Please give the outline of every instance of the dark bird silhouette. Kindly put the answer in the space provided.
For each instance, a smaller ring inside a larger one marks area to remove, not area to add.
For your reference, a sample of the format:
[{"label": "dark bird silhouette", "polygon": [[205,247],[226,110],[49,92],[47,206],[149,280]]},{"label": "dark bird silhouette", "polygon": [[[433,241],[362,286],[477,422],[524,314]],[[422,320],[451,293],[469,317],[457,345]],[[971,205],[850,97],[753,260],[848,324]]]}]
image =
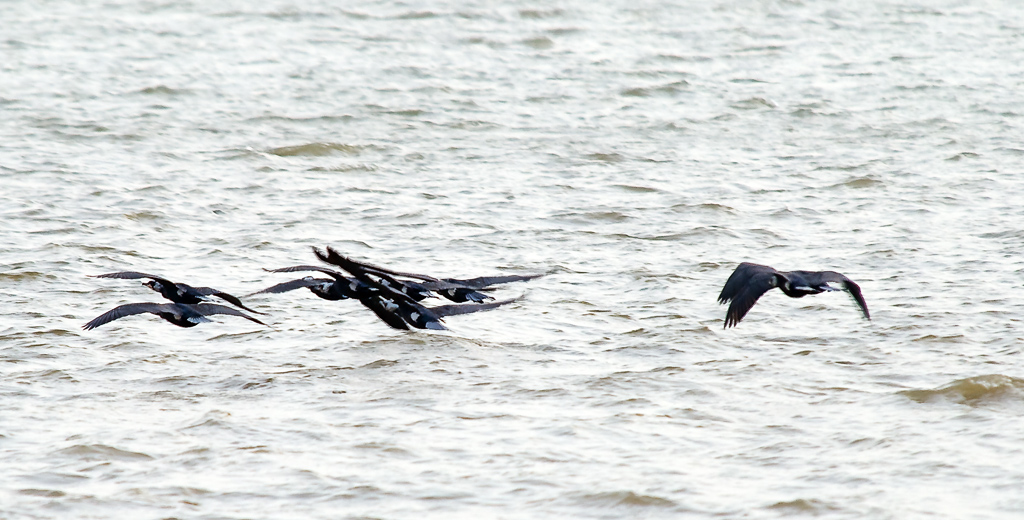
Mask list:
[{"label": "dark bird silhouette", "polygon": [[334,270],[316,266],[301,265],[275,269],[264,269],[268,272],[292,272],[315,271],[330,275],[333,279],[321,278],[316,278],[309,276],[303,278],[281,283],[247,295],[251,296],[261,294],[277,294],[303,288],[309,289],[312,293],[321,298],[334,301],[353,298],[357,299],[371,290],[367,285],[354,278],[350,278]]},{"label": "dark bird silhouette", "polygon": [[169,303],[164,304],[156,303],[131,303],[116,307],[93,319],[82,327],[87,331],[123,317],[146,313],[152,313],[179,327],[193,327],[202,322],[212,321],[205,316],[220,314],[238,316],[259,324],[266,326],[266,324],[257,319],[228,306],[207,303],[197,304]]},{"label": "dark bird silhouette", "polygon": [[[794,298],[830,291],[848,290],[862,311],[865,318],[870,319],[870,315],[859,285],[844,275],[833,271],[798,271],[782,272],[768,266],[744,262],[737,267],[726,282],[718,299],[720,304],[731,302],[727,312],[724,328],[737,325],[765,292],[773,288],[779,288],[788,296]],[[842,288],[831,287],[829,283],[841,284]]]},{"label": "dark bird silhouette", "polygon": [[[480,291],[493,290],[494,286],[519,281],[527,281],[544,276],[540,274],[487,276],[468,279],[445,278],[441,279],[426,275],[396,271],[348,258],[329,248],[333,253],[335,261],[331,261],[326,254],[316,248],[313,249],[321,260],[336,265],[337,258],[342,258],[351,265],[357,266],[364,272],[377,276],[382,283],[409,295],[419,301],[429,296],[432,291],[452,301],[459,303],[470,301],[479,303],[494,297]],[[401,280],[395,277],[410,278],[420,281]]]},{"label": "dark bird silhouette", "polygon": [[421,329],[447,330],[442,321],[444,317],[488,310],[517,301],[513,299],[480,304],[464,305],[448,305],[429,307],[420,304],[415,296],[394,287],[389,272],[380,272],[375,269],[366,267],[339,254],[329,246],[326,253],[316,248],[313,249],[321,260],[341,267],[371,289],[357,297],[361,303],[372,311],[383,321],[394,328],[408,330],[410,326]]},{"label": "dark bird silhouette", "polygon": [[150,279],[142,284],[159,293],[172,302],[186,304],[195,304],[207,302],[210,296],[216,296],[238,307],[257,314],[266,314],[247,307],[235,296],[209,287],[194,287],[181,283],[176,283],[158,276],[137,272],[125,271],[97,275],[93,277],[102,278],[131,279]]}]

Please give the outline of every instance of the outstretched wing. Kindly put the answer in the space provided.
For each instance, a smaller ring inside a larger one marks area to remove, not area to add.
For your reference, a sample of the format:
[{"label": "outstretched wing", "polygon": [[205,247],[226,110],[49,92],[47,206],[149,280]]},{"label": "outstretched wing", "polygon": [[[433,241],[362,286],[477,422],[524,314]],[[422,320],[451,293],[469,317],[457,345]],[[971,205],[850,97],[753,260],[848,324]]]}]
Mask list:
[{"label": "outstretched wing", "polygon": [[239,316],[264,326],[268,326],[261,321],[231,307],[217,304],[201,303],[202,304],[188,305],[186,306],[205,316],[219,314]]},{"label": "outstretched wing", "polygon": [[204,296],[215,296],[224,300],[238,307],[251,312],[265,315],[265,313],[249,308],[242,303],[240,299],[228,293],[223,292],[213,288],[207,287],[190,287],[196,292]]},{"label": "outstretched wing", "polygon": [[841,283],[845,291],[849,292],[862,311],[864,317],[870,320],[870,314],[863,296],[859,285],[844,275],[840,273],[832,271],[824,271],[810,274],[807,278],[813,283]]},{"label": "outstretched wing", "polygon": [[104,313],[90,321],[82,327],[86,330],[90,330],[123,317],[145,313],[150,313],[157,314],[162,312],[175,310],[175,304],[143,303],[131,303],[118,306]]},{"label": "outstretched wing", "polygon": [[128,271],[118,272],[95,275],[91,277],[102,278],[131,279],[152,279],[167,287],[173,287],[175,284],[169,280],[159,276],[144,273]]},{"label": "outstretched wing", "polygon": [[[364,271],[379,276],[386,275],[403,277],[416,279],[424,281],[437,282],[442,282],[438,279],[427,275],[395,271],[371,264],[363,262],[359,262],[339,254],[337,251],[328,246],[328,256],[341,257],[355,265]],[[314,247],[314,250],[319,258],[329,263],[334,263],[324,258],[321,254],[318,249]]]},{"label": "outstretched wing", "polygon": [[419,285],[423,288],[437,292],[448,299],[457,302],[463,302],[467,301],[482,302],[492,297],[480,291],[490,291],[497,285],[513,282],[530,280],[542,276],[540,273],[533,275],[512,275],[480,277],[469,279],[461,279],[447,278],[437,282],[423,282]]},{"label": "outstretched wing", "polygon": [[380,296],[374,295],[358,299],[362,304],[369,309],[380,319],[393,328],[403,330],[409,330],[409,327],[405,320],[398,314],[389,309]]},{"label": "outstretched wing", "polygon": [[[397,279],[388,271],[355,261],[340,254],[328,245],[325,252],[315,247],[313,249],[317,257],[323,261],[340,267],[351,274],[359,280],[373,287],[388,286],[408,296],[407,291],[420,292],[422,286],[415,282],[407,282]],[[387,283],[382,283],[372,279],[369,275],[374,276]],[[447,286],[444,282],[437,281],[436,284]],[[435,289],[423,288],[423,292]]]},{"label": "outstretched wing", "polygon": [[517,301],[519,298],[511,299],[487,303],[459,305],[445,305],[430,307],[426,308],[439,317],[458,315],[484,311],[496,308]]},{"label": "outstretched wing", "polygon": [[335,282],[333,280],[322,278],[305,277],[303,278],[281,283],[253,293],[246,295],[247,297],[260,294],[271,293],[281,293],[322,284]]},{"label": "outstretched wing", "polygon": [[268,272],[294,272],[317,271],[331,276],[337,280],[342,281],[348,281],[348,278],[341,273],[324,267],[304,265],[300,265],[298,266],[293,266],[275,269],[263,269]]},{"label": "outstretched wing", "polygon": [[[328,246],[326,253],[313,246],[314,252],[320,260],[341,267],[358,278],[357,272],[376,276],[387,281],[396,287],[406,286],[413,290],[422,289],[432,291],[437,291],[447,289],[472,288],[459,283],[454,283],[424,275],[394,271],[370,264],[353,260],[345,256]],[[399,280],[394,277],[401,277],[412,278],[424,281],[423,284]]]},{"label": "outstretched wing", "polygon": [[529,275],[515,275],[489,276],[466,279],[461,279],[447,278],[442,281],[460,285],[466,288],[479,290],[488,288],[497,285],[521,281],[527,281],[544,276],[543,274],[533,274]]},{"label": "outstretched wing", "polygon": [[744,262],[737,267],[726,282],[718,299],[719,303],[723,304],[731,301],[724,324],[724,328],[734,326],[740,322],[745,315],[765,292],[777,286],[776,277],[778,273],[775,269],[768,266]]}]

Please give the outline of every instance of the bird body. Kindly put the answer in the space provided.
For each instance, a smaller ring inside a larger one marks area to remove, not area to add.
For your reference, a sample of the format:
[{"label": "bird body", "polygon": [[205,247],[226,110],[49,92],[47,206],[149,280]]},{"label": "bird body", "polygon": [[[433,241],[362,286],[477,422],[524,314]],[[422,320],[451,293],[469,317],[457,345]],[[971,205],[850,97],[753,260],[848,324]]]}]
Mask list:
[{"label": "bird body", "polygon": [[[841,273],[830,271],[779,271],[769,266],[744,262],[737,267],[726,282],[718,298],[720,304],[730,303],[724,326],[726,328],[737,325],[762,295],[771,289],[778,288],[789,297],[798,298],[824,292],[845,290],[850,293],[866,318],[870,320],[870,315],[859,285]],[[828,283],[839,283],[842,288],[832,287]]]}]

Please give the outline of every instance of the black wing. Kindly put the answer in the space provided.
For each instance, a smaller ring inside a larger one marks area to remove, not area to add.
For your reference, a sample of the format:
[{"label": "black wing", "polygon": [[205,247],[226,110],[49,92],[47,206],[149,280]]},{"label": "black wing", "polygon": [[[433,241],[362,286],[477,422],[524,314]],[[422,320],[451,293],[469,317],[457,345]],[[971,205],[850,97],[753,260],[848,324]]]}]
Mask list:
[{"label": "black wing", "polygon": [[517,298],[487,303],[459,305],[445,305],[430,307],[426,308],[439,317],[458,315],[471,313],[493,309],[519,300]]},{"label": "black wing", "polygon": [[154,275],[137,272],[126,271],[122,272],[118,272],[95,275],[92,277],[101,278],[132,279],[141,279],[145,278],[154,280],[167,287],[171,287],[175,286],[175,283],[162,277]]},{"label": "black wing", "polygon": [[870,320],[870,314],[862,294],[860,286],[844,275],[840,273],[832,271],[824,271],[822,272],[812,272],[805,275],[811,283],[838,283],[843,285],[844,290],[849,292],[864,314],[864,317]]},{"label": "black wing", "polygon": [[532,280],[545,275],[541,274],[532,274],[530,275],[510,275],[498,276],[480,277],[468,279],[461,279],[447,278],[442,281],[460,285],[465,288],[480,290],[484,289],[497,285],[514,282]]},{"label": "black wing", "polygon": [[398,314],[389,309],[385,302],[380,296],[374,295],[358,299],[362,304],[373,312],[380,319],[393,328],[404,330],[409,330],[409,327],[405,320]]},{"label": "black wing", "polygon": [[131,303],[118,306],[93,319],[82,327],[86,330],[90,330],[115,320],[128,316],[146,313],[158,314],[161,312],[175,312],[180,313],[180,309],[177,308],[176,304],[142,303]]},{"label": "black wing", "polygon": [[[426,290],[435,291],[447,289],[472,288],[459,284],[424,275],[394,271],[370,264],[356,261],[342,255],[328,245],[326,253],[313,246],[316,256],[322,261],[339,266],[356,276],[356,271],[365,274],[374,275],[391,283],[395,286],[407,286],[414,290],[421,287]],[[402,281],[395,278],[396,276],[417,279],[426,282],[421,284]]]},{"label": "black wing", "polygon": [[281,293],[322,284],[325,283],[333,283],[334,280],[323,278],[304,277],[304,278],[281,283],[253,293],[246,295],[247,296],[269,293]]},{"label": "black wing", "polygon": [[264,326],[268,326],[261,321],[231,307],[217,304],[201,303],[203,304],[189,305],[190,308],[203,315],[214,315],[219,314],[239,316]]},{"label": "black wing", "polygon": [[247,307],[236,297],[230,294],[208,287],[190,287],[197,293],[204,296],[216,296],[238,307],[251,312],[264,315],[266,314]]},{"label": "black wing", "polygon": [[493,290],[494,286],[512,282],[530,280],[543,275],[513,275],[482,277],[467,279],[446,278],[438,282],[423,282],[418,284],[421,288],[437,292],[447,299],[460,303],[468,301],[479,302],[493,298],[483,292]]},{"label": "black wing", "polygon": [[726,282],[718,299],[719,303],[723,304],[731,301],[724,324],[724,328],[734,326],[740,322],[745,315],[765,292],[777,286],[777,278],[778,272],[772,267],[744,262],[737,267]]},{"label": "black wing", "polygon": [[[441,280],[431,276],[412,273],[401,272],[388,269],[368,263],[356,261],[342,255],[328,246],[328,256],[332,256],[336,258],[342,258],[366,272],[379,276],[384,275],[397,276],[433,282],[441,282]],[[314,247],[314,251],[321,260],[330,263],[335,263],[326,259],[318,249]]]},{"label": "black wing", "polygon": [[315,271],[327,274],[340,281],[349,281],[349,279],[341,273],[327,268],[316,266],[301,265],[295,266],[274,269],[263,269],[268,272],[296,272]]},{"label": "black wing", "polygon": [[[351,274],[359,280],[374,287],[385,285],[371,279],[368,275],[373,275],[387,282],[389,286],[397,291],[404,287],[416,292],[420,284],[402,281],[397,279],[388,271],[355,261],[340,254],[328,245],[325,252],[313,247],[316,256],[323,261],[340,267]],[[446,285],[439,280],[431,279],[440,285]],[[426,290],[435,290],[431,288]]]}]

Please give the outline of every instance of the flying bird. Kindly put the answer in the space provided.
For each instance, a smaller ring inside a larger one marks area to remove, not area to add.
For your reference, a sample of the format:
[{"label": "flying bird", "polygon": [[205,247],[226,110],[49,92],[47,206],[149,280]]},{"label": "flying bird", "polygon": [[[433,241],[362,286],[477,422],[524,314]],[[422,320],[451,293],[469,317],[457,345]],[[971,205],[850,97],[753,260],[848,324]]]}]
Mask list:
[{"label": "flying bird", "polygon": [[[799,298],[809,295],[842,290],[849,292],[860,308],[866,318],[870,320],[870,315],[859,285],[840,273],[832,271],[780,271],[768,266],[744,262],[737,267],[726,282],[718,298],[720,304],[730,303],[723,328],[737,325],[763,294],[777,286],[786,295],[793,298]],[[832,287],[828,283],[838,283],[842,288]]]},{"label": "flying bird", "polygon": [[257,314],[266,314],[247,307],[235,296],[209,287],[193,287],[183,283],[176,283],[162,277],[138,272],[125,271],[103,274],[93,276],[97,278],[140,279],[145,278],[150,280],[142,284],[157,292],[174,303],[191,304],[197,304],[209,301],[209,296],[216,296],[238,307]]},{"label": "flying bird", "polygon": [[211,322],[206,316],[220,314],[238,316],[259,324],[266,326],[266,324],[257,319],[228,306],[207,303],[197,304],[169,303],[131,303],[116,307],[93,319],[82,327],[86,330],[90,330],[115,320],[128,316],[146,313],[154,314],[179,327],[192,327],[204,322]]}]

